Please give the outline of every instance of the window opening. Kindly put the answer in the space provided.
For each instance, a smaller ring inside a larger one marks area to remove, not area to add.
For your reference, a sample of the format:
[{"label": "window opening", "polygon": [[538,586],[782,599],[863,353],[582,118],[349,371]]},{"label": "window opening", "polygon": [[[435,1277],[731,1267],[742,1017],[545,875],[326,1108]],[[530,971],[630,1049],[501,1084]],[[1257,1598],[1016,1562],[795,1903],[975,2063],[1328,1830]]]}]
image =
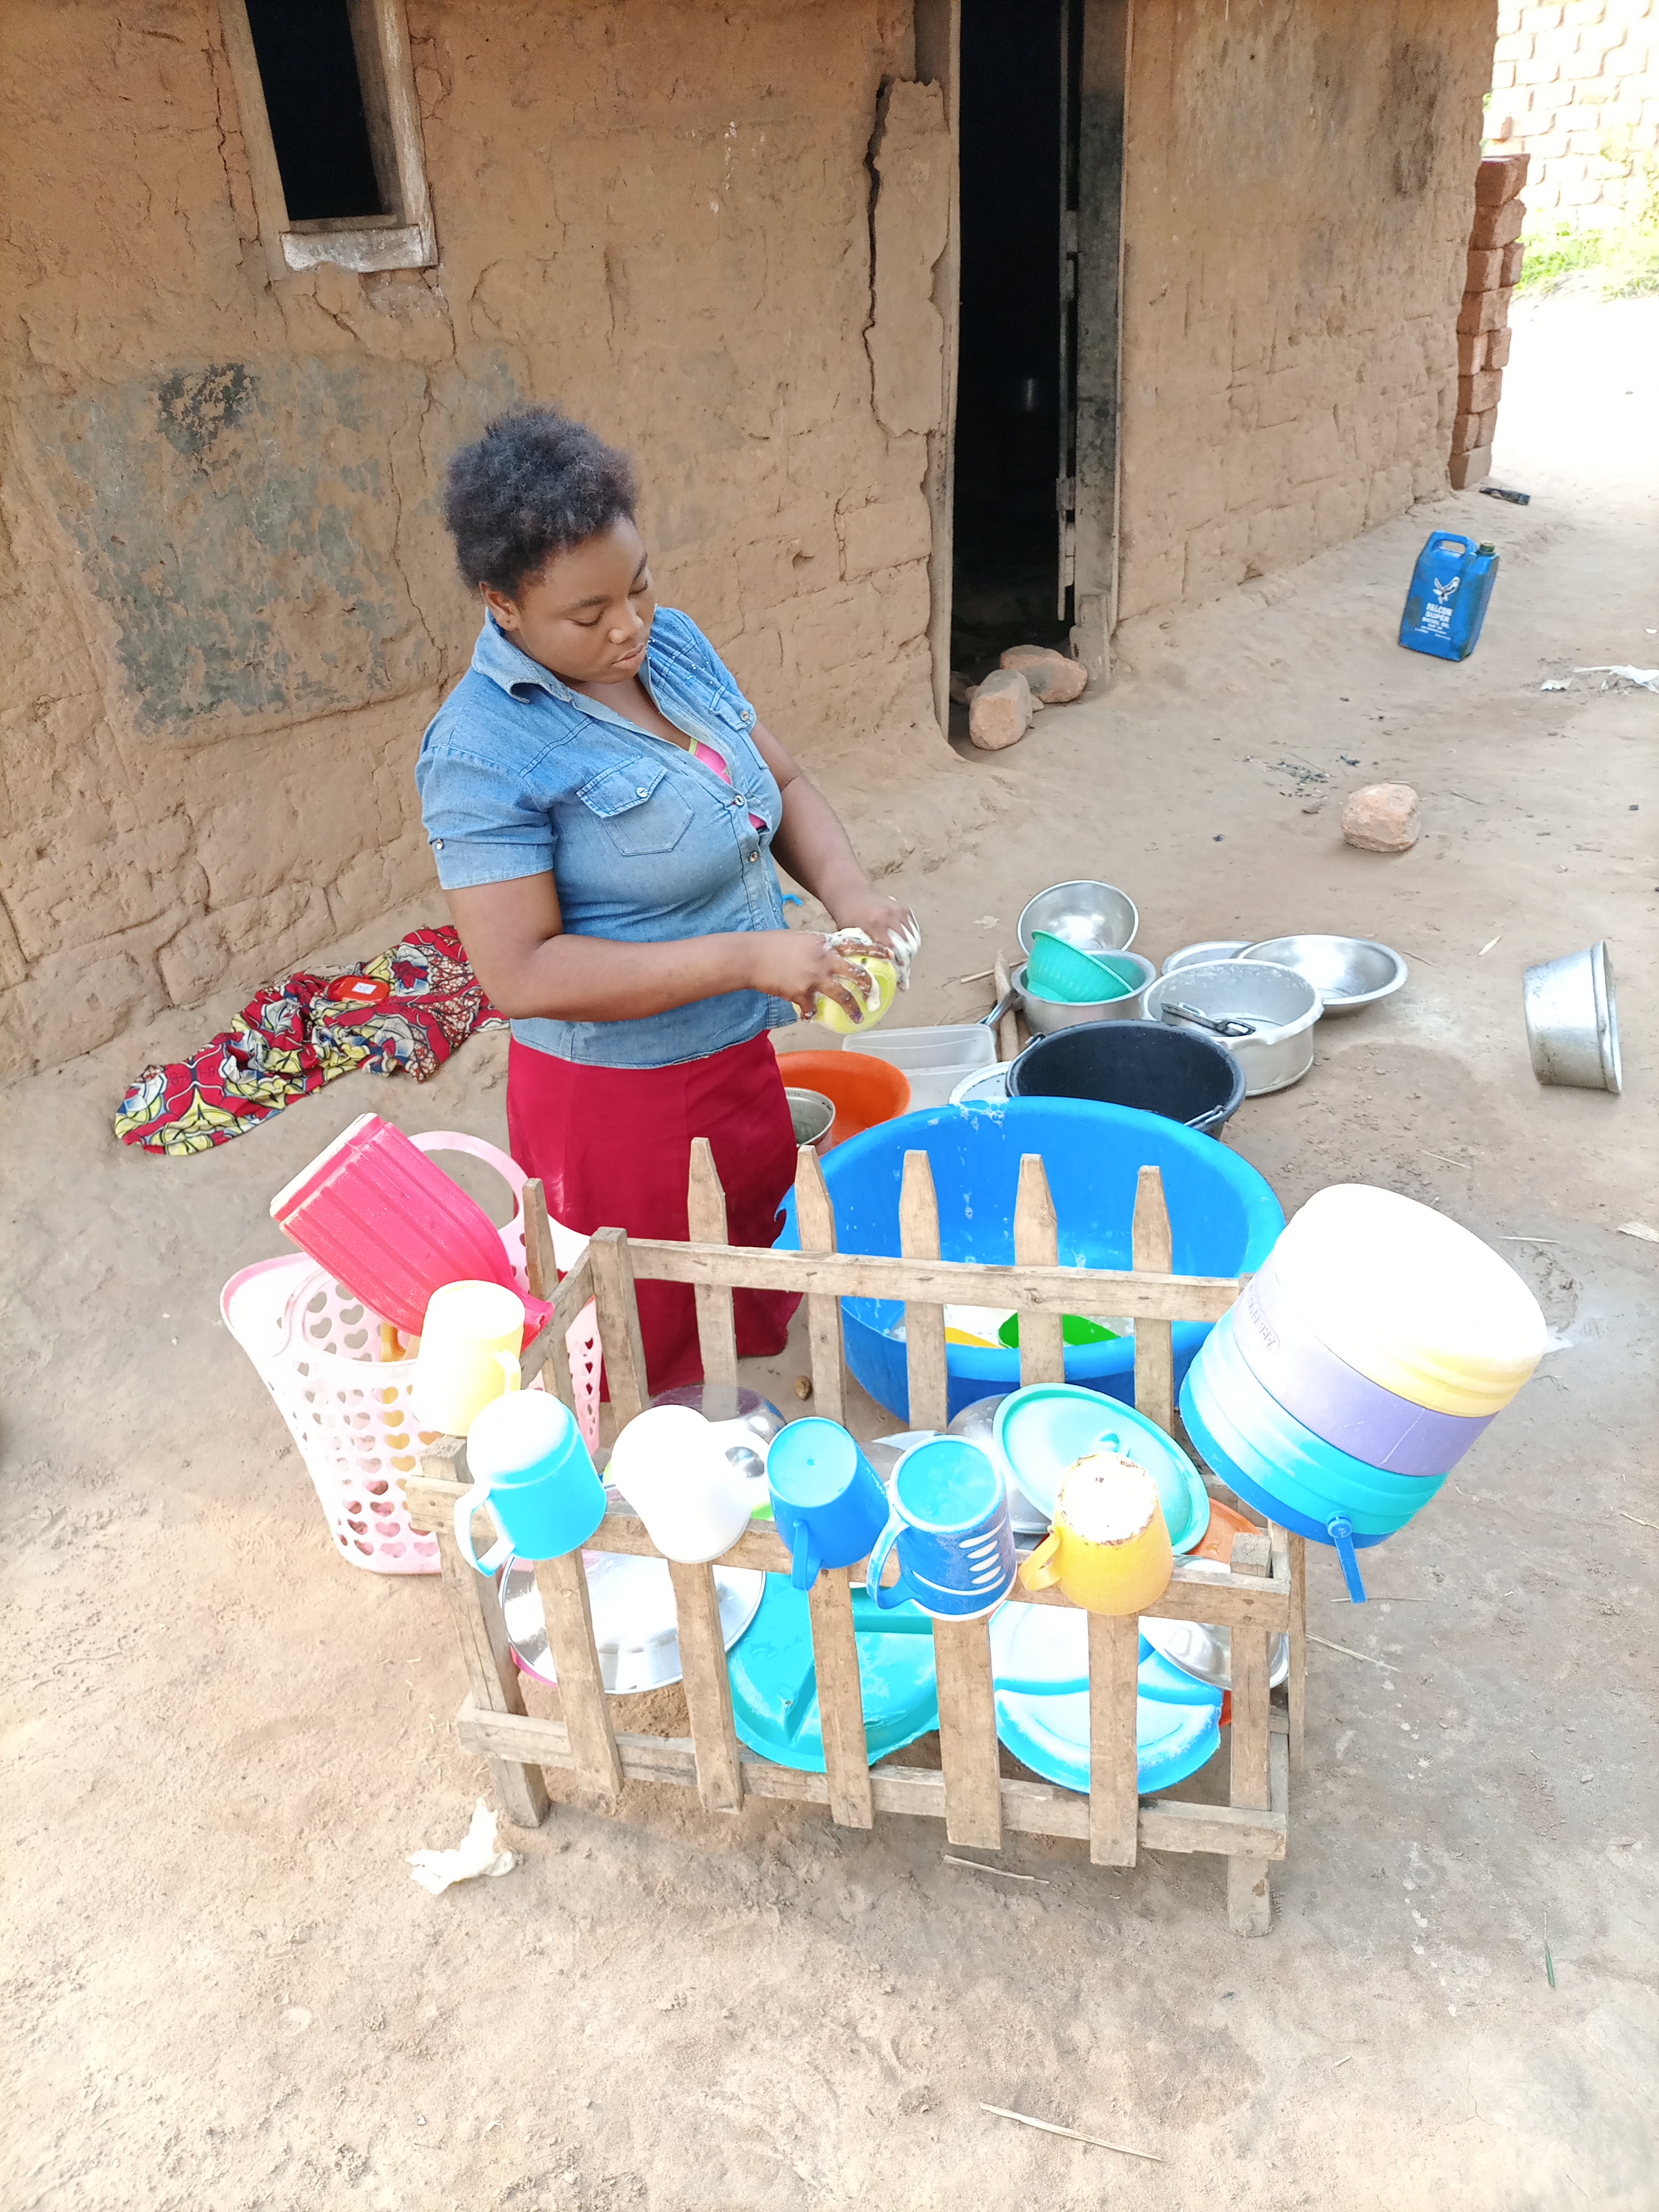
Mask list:
[{"label": "window opening", "polygon": [[[245,0],[289,225],[397,218],[395,166],[389,161],[389,125],[377,111],[378,70],[365,70],[349,0]],[[374,63],[372,26],[366,26],[370,63]],[[377,137],[386,143],[377,161]]]}]

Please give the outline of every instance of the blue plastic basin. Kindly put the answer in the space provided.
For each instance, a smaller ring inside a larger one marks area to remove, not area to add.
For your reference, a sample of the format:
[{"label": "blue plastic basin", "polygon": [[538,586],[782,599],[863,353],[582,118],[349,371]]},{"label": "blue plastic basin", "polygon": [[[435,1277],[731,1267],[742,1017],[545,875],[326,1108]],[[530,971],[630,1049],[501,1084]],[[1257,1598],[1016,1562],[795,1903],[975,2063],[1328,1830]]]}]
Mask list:
[{"label": "blue plastic basin", "polygon": [[[842,1252],[892,1255],[900,1252],[898,1206],[905,1152],[927,1152],[939,1202],[942,1255],[948,1260],[1012,1264],[1012,1213],[1022,1155],[1042,1155],[1059,1221],[1060,1263],[1120,1271],[1132,1267],[1132,1222],[1140,1166],[1159,1167],[1171,1221],[1175,1272],[1231,1276],[1260,1267],[1284,1225],[1283,1210],[1262,1175],[1223,1145],[1158,1115],[1097,1103],[1054,1097],[927,1110],[876,1126],[831,1151],[822,1161]],[[903,1314],[893,1301],[843,1300],[846,1356],[853,1373],[875,1400],[909,1425],[906,1346],[888,1333]],[[1013,1391],[1020,1382],[1017,1350],[947,1345],[950,1417],[984,1397]],[[1133,1403],[1133,1340],[1066,1346],[1066,1379]],[[1177,1323],[1173,1331],[1176,1385],[1208,1333],[1208,1324]],[[798,1245],[792,1193],[780,1245]]]}]

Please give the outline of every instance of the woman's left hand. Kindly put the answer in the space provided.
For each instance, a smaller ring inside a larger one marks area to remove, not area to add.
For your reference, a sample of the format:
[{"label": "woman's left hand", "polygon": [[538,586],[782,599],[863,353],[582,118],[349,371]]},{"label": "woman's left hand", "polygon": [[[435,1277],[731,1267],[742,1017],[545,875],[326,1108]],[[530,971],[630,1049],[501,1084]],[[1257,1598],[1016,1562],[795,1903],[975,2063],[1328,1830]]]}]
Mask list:
[{"label": "woman's left hand", "polygon": [[836,901],[830,908],[838,928],[861,928],[877,945],[896,948],[907,941],[913,946],[920,939],[914,916],[907,904],[866,885],[860,892]]}]

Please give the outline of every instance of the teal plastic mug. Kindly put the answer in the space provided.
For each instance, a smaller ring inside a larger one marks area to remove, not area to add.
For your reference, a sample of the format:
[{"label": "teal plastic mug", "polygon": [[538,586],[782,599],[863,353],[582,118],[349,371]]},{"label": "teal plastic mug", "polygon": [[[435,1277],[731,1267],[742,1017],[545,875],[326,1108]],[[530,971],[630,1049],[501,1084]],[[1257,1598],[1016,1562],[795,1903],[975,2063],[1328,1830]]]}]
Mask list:
[{"label": "teal plastic mug", "polygon": [[[597,1531],[607,1508],[605,1491],[572,1413],[556,1398],[544,1391],[525,1391],[495,1399],[478,1413],[467,1436],[467,1456],[473,1486],[455,1505],[454,1528],[461,1553],[479,1573],[493,1573],[513,1553],[526,1560],[553,1559],[580,1548]],[[471,1527],[474,1514],[486,1504],[500,1533],[498,1540],[481,1558],[473,1550]]]}]

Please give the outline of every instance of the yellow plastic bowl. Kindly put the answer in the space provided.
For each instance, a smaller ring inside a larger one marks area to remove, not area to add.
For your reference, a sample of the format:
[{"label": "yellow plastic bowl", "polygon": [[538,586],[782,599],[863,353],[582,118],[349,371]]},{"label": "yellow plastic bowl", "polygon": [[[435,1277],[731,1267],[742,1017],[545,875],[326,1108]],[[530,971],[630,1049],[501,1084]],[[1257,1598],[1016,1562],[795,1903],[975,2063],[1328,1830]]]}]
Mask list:
[{"label": "yellow plastic bowl", "polygon": [[1512,1268],[1472,1233],[1431,1209],[1392,1192],[1364,1186],[1339,1184],[1319,1193],[1301,1209],[1279,1239],[1269,1262],[1285,1295],[1318,1339],[1356,1371],[1394,1394],[1436,1412],[1471,1419],[1492,1414],[1509,1403],[1532,1374],[1545,1350],[1547,1328],[1536,1299]]}]

